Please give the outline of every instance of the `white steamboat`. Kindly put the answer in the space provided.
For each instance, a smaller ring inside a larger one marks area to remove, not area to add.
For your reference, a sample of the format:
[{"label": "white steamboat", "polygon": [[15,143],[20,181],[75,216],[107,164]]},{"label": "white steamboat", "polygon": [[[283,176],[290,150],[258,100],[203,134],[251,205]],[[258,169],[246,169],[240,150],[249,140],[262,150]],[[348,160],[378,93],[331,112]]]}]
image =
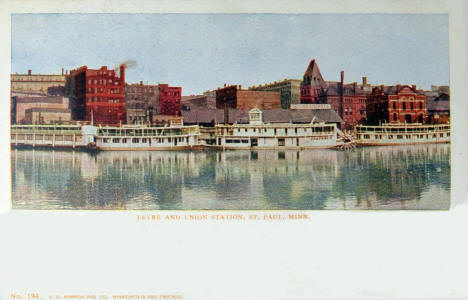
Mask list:
[{"label": "white steamboat", "polygon": [[262,122],[262,111],[254,107],[249,113],[249,124],[235,124],[231,125],[225,124],[219,124],[215,126],[215,148],[226,149],[303,149],[332,148],[338,146],[338,130],[336,124],[315,123],[305,124],[283,123],[276,123],[266,124]]},{"label": "white steamboat", "polygon": [[378,126],[374,126],[360,125],[355,127],[354,132],[356,144],[360,146],[378,146],[412,144],[439,143],[450,143],[450,124],[425,125],[418,123],[404,123],[402,124],[385,124]]}]

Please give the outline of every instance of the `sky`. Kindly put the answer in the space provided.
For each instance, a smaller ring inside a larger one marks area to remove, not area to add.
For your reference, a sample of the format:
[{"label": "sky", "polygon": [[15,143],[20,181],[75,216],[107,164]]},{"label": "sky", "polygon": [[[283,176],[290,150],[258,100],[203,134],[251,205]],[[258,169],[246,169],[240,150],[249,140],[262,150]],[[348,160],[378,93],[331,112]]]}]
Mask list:
[{"label": "sky", "polygon": [[86,65],[90,68],[98,68],[105,65],[112,67],[131,59],[137,63],[126,71],[127,83],[145,82],[151,84],[166,83],[172,86],[181,86],[183,95],[197,94],[229,84],[239,84],[245,87],[281,80],[287,78],[301,79],[311,59],[315,58],[325,80],[339,81],[341,69],[345,71],[345,82],[361,82],[364,75],[370,84],[414,84],[428,90],[431,85],[449,85],[449,56],[448,15],[444,14],[12,14],[12,73],[26,73],[29,68],[33,73],[60,74],[62,68],[70,70]]}]

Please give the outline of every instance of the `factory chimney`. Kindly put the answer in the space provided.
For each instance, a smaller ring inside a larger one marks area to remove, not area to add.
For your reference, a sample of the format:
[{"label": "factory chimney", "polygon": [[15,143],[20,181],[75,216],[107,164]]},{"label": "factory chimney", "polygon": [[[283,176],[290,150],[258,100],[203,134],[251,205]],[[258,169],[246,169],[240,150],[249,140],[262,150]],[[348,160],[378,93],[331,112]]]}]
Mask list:
[{"label": "factory chimney", "polygon": [[339,102],[340,100],[339,107],[339,113],[340,117],[344,120],[343,111],[343,103],[344,85],[344,71],[341,71],[340,75],[341,75],[339,91]]},{"label": "factory chimney", "polygon": [[120,67],[120,77],[122,85],[126,84],[125,83],[125,69],[126,65],[125,64],[121,64]]}]

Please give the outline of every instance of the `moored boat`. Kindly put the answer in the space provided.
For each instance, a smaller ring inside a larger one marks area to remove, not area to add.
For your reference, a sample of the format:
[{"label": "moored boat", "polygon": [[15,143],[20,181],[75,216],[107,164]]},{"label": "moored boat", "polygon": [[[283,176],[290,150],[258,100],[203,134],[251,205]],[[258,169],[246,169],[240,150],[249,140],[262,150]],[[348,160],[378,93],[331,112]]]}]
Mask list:
[{"label": "moored boat", "polygon": [[354,128],[355,141],[358,146],[376,146],[414,144],[435,143],[450,143],[450,124],[432,124],[434,125],[415,123],[398,123],[396,124],[385,124],[378,126],[359,125]]},{"label": "moored boat", "polygon": [[99,127],[95,136],[95,141],[96,149],[101,150],[184,150],[197,149],[201,147],[198,140],[200,133],[199,126],[195,125],[191,126],[175,126],[161,127],[137,126],[107,127]]}]

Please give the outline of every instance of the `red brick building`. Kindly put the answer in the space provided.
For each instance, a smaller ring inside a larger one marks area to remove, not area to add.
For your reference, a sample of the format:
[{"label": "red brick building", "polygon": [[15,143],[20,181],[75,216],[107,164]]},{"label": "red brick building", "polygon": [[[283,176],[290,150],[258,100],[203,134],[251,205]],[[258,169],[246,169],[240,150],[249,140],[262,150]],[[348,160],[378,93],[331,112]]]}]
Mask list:
[{"label": "red brick building", "polygon": [[243,90],[241,85],[232,85],[230,86],[226,86],[217,90],[216,93],[216,108],[221,109],[225,108],[224,107],[225,102],[229,108],[246,109],[251,109],[255,107],[262,109],[281,109],[281,103],[280,92],[265,91]]},{"label": "red brick building", "polygon": [[182,96],[182,87],[171,87],[166,84],[159,84],[158,87],[159,90],[158,95],[158,113],[162,115],[168,115],[179,116],[181,115],[182,101],[181,102]]},{"label": "red brick building", "polygon": [[415,85],[411,86],[406,85],[384,86],[374,88],[371,95],[369,95],[366,108],[367,112],[367,119],[369,124],[390,123],[425,123],[427,115],[426,102],[426,97],[422,91],[417,90]]},{"label": "red brick building", "polygon": [[92,121],[96,124],[101,125],[118,125],[120,122],[125,123],[126,119],[125,114],[124,88],[125,84],[125,65],[120,65],[120,75],[117,75],[115,70],[109,70],[105,65],[99,69],[88,69],[87,65],[71,71],[68,80],[66,90],[70,93],[71,101],[72,116],[74,120],[79,120]]},{"label": "red brick building", "polygon": [[303,80],[300,87],[301,93],[300,100],[301,98],[301,103],[306,104],[311,104],[316,103],[317,98],[319,95],[322,89],[326,88],[326,83],[323,78],[319,68],[315,60],[316,59],[312,59],[307,68],[303,76]]},{"label": "red brick building", "polygon": [[327,82],[327,87],[321,90],[317,99],[316,103],[330,104],[332,108],[336,111],[345,122],[345,127],[350,128],[362,123],[366,118],[366,104],[367,96],[371,93],[356,84],[358,83],[344,84],[340,82]]}]

